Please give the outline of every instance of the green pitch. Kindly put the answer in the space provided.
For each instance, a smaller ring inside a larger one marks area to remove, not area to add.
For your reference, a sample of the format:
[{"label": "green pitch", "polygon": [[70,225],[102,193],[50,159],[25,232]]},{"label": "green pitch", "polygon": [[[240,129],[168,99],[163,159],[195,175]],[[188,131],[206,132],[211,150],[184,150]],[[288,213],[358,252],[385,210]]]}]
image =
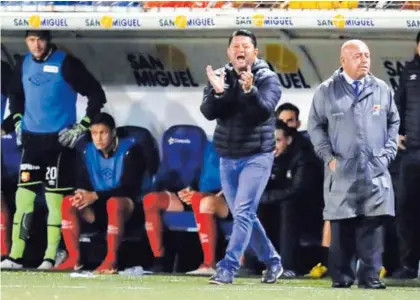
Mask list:
[{"label": "green pitch", "polygon": [[168,276],[156,276],[128,277],[117,275],[104,275],[93,278],[71,278],[68,273],[18,272],[1,272],[1,300],[41,300],[48,299],[61,300],[74,299],[105,300],[109,299],[116,300],[142,299],[153,300],[185,300],[189,299],[202,300],[224,299],[231,300],[266,300],[280,299],[285,300],[334,300],[338,299],[349,300],[372,299],[385,300],[409,300],[420,299],[420,280],[409,281],[402,283],[388,281],[389,289],[376,291],[359,289],[355,286],[351,289],[330,289],[330,280],[310,280],[306,279],[282,280],[273,285],[266,285],[259,283],[259,278],[236,279],[235,284],[227,286],[220,286],[208,285],[206,277]]}]

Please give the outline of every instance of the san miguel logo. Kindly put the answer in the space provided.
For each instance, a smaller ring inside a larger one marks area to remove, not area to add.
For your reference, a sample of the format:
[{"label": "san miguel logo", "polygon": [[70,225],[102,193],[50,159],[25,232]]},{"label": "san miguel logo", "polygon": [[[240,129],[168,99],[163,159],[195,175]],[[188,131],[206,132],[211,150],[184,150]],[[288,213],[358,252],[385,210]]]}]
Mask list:
[{"label": "san miguel logo", "polygon": [[300,67],[300,60],[298,55],[287,47],[279,43],[277,44],[269,44],[265,45],[264,50],[264,57],[273,67],[277,73],[280,81],[281,86],[286,89],[310,89],[311,87],[308,83]]},{"label": "san miguel logo", "polygon": [[174,86],[175,87],[198,87],[199,85],[195,80],[190,70],[187,65],[187,57],[183,52],[173,45],[156,45],[156,52],[154,55],[147,53],[131,53],[127,54],[127,59],[131,66],[136,83],[140,86],[155,87],[157,86],[162,87]]}]

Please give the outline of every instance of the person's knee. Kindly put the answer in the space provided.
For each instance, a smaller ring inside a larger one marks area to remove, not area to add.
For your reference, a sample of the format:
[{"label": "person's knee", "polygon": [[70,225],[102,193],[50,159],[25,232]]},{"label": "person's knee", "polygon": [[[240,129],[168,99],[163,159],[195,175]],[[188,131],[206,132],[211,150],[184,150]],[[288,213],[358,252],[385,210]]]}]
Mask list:
[{"label": "person's knee", "polygon": [[199,213],[200,211],[200,206],[202,201],[206,196],[206,194],[199,192],[194,192],[191,198],[191,205],[194,212]]},{"label": "person's knee", "polygon": [[200,213],[213,214],[216,212],[216,199],[212,196],[208,196],[201,199],[199,209]]},{"label": "person's knee", "polygon": [[143,207],[145,212],[148,211],[157,210],[158,208],[159,194],[154,192],[147,194],[143,199]]},{"label": "person's knee", "polygon": [[36,193],[32,190],[28,188],[19,187],[17,190],[16,195],[16,211],[33,211],[34,207],[35,197],[36,199]]},{"label": "person's knee", "polygon": [[170,202],[170,195],[164,192],[153,192],[148,194],[143,198],[143,208],[145,213],[152,211],[167,210]]},{"label": "person's knee", "polygon": [[75,207],[72,206],[71,196],[65,196],[62,203],[62,214],[63,216],[61,224],[61,228],[63,229],[67,229],[72,228],[72,225],[67,218],[69,214],[71,214],[75,211]]},{"label": "person's knee", "polygon": [[69,212],[75,209],[75,208],[72,204],[72,199],[71,201],[72,196],[65,196],[62,202],[62,212]]},{"label": "person's knee", "polygon": [[[72,227],[71,223],[69,223],[69,220],[71,220],[71,216],[79,213],[78,209],[75,208],[72,203],[73,201],[71,200],[72,196],[68,195],[70,196],[65,196],[62,202],[61,209],[62,219],[61,221],[62,229],[66,229]],[[85,210],[81,211],[81,215],[84,220],[84,211]],[[89,223],[90,219],[86,217],[86,221]]]},{"label": "person's knee", "polygon": [[243,222],[249,222],[253,223],[257,217],[256,213],[247,209],[242,209],[240,208],[235,210],[234,217],[237,220]]},{"label": "person's knee", "polygon": [[116,197],[112,197],[108,199],[107,202],[106,206],[108,215],[113,214],[118,214],[123,212],[124,208],[124,204],[123,201],[125,200]]}]

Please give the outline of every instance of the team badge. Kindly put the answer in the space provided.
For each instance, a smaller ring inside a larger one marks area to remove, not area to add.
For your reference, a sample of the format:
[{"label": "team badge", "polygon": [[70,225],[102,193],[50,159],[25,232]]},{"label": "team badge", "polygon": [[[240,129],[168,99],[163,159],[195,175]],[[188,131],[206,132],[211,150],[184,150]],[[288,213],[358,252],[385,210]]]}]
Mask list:
[{"label": "team badge", "polygon": [[379,115],[381,107],[380,105],[374,105],[373,108],[373,115]]},{"label": "team badge", "polygon": [[28,182],[30,179],[30,173],[28,172],[22,172],[21,175],[21,182]]}]

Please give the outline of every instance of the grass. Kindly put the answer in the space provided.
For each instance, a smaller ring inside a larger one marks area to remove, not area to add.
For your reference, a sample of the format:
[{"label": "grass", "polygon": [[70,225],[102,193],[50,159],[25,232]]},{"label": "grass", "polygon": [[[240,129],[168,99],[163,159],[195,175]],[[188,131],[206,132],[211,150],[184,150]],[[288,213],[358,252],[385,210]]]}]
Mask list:
[{"label": "grass", "polygon": [[350,289],[334,289],[330,288],[331,283],[329,279],[317,280],[300,279],[288,280],[281,280],[277,283],[272,285],[261,284],[258,278],[236,279],[233,285],[221,286],[208,285],[206,277],[171,276],[172,275],[160,276],[154,275],[134,277],[115,275],[103,275],[92,278],[72,278],[68,273],[28,272],[1,272],[1,299],[8,300],[38,300],[51,299],[58,300],[77,299],[100,300],[115,299],[119,300],[140,299],[152,300],[156,299],[181,300],[193,299],[198,300],[224,299],[231,300],[245,300],[249,299],[256,300],[270,300],[274,299],[289,300],[321,299],[326,300],[340,299],[347,300],[359,299],[404,300],[420,299],[420,280],[416,280],[396,283],[388,280],[388,290],[363,290],[356,287]]}]

